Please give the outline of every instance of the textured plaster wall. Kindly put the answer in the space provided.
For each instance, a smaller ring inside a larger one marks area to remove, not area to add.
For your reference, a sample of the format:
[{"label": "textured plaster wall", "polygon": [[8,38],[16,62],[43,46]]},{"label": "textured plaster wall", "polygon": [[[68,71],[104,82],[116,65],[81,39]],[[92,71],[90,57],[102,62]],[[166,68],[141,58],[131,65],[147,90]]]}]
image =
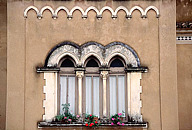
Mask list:
[{"label": "textured plaster wall", "polygon": [[177,83],[177,67],[176,62],[177,64],[176,53],[176,25],[175,26],[176,20],[176,5],[175,1],[162,1],[161,8],[161,16],[159,23],[159,28],[160,54],[160,83],[161,103],[161,116],[162,122],[161,120],[162,128],[164,130],[164,129],[168,130],[170,129],[174,130],[178,130],[179,126],[178,121],[178,104]]},{"label": "textured plaster wall", "polygon": [[6,2],[0,1],[0,130],[1,130],[5,129],[6,111],[6,96],[7,78],[7,10],[7,6]]},{"label": "textured plaster wall", "polygon": [[[44,98],[43,91],[44,82],[43,78],[43,74],[36,73],[36,67],[44,65],[45,58],[50,50],[59,43],[65,41],[71,41],[80,45],[89,41],[95,41],[104,45],[106,45],[114,41],[119,41],[129,45],[138,53],[142,66],[149,66],[149,72],[142,75],[141,85],[143,86],[143,91],[141,98],[143,103],[142,112],[144,120],[149,122],[149,130],[177,130],[178,128],[177,104],[176,91],[177,87],[176,74],[176,55],[175,32],[175,7],[175,1],[168,2],[154,1],[102,1],[98,2],[94,1],[43,1],[21,2],[9,2],[8,5],[8,81],[7,112],[7,118],[6,122],[8,130],[17,129],[33,130],[37,129],[37,122],[42,120],[42,116],[44,112],[43,105],[42,103]],[[45,11],[41,20],[38,20],[34,11],[29,11],[27,20],[23,18],[23,12],[29,5],[33,5],[39,8],[41,8],[46,5],[56,8],[60,5],[64,5],[70,9],[76,5],[77,5],[85,9],[91,5],[95,6],[99,9],[106,5],[113,7],[115,10],[118,6],[123,5],[130,9],[132,6],[139,5],[145,9],[148,6],[153,5],[160,9],[161,15],[160,19],[157,19],[155,12],[151,11],[148,12],[148,18],[144,20],[140,17],[139,11],[135,11],[131,20],[125,19],[125,13],[120,11],[116,20],[111,19],[111,15],[109,11],[105,11],[101,20],[96,19],[95,12],[91,11],[88,15],[88,19],[83,20],[79,11],[74,12],[73,19],[69,21],[66,17],[66,13],[61,11],[57,20],[52,19],[50,11]],[[19,117],[16,121],[14,117]]]},{"label": "textured plaster wall", "polygon": [[192,46],[191,44],[189,45],[177,45],[177,68],[178,74],[177,78],[178,82],[178,94],[179,100],[178,98],[179,104],[179,120],[180,130],[191,130],[192,128],[192,123],[191,125],[192,119],[192,94],[191,96],[192,90],[191,86],[192,84]]}]

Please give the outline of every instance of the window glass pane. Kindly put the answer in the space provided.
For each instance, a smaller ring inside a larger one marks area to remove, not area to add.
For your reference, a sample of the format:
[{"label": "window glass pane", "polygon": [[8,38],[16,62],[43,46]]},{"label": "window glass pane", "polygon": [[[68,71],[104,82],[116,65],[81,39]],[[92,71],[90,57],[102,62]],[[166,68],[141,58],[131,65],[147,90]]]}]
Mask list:
[{"label": "window glass pane", "polygon": [[125,76],[118,76],[118,113],[122,113],[123,110],[125,113]]},{"label": "window glass pane", "polygon": [[110,67],[124,67],[124,66],[121,60],[117,58],[118,59],[115,59],[111,62]]},{"label": "window glass pane", "polygon": [[92,89],[91,91],[92,85],[92,80],[91,82],[92,78],[90,77],[86,77],[86,112],[87,114],[91,114],[92,112],[92,95],[91,97],[92,93]]},{"label": "window glass pane", "polygon": [[99,116],[99,77],[93,77],[93,113],[94,115]]},{"label": "window glass pane", "polygon": [[68,103],[70,103],[70,105],[69,109],[71,113],[75,114],[75,77],[73,76],[69,77],[68,78]]},{"label": "window glass pane", "polygon": [[67,77],[65,76],[61,76],[60,79],[60,113],[63,113],[62,108],[62,104],[66,104],[67,90]]},{"label": "window glass pane", "polygon": [[110,115],[113,115],[118,112],[117,111],[116,96],[116,76],[110,76],[109,79],[110,85],[109,83],[110,87]]}]

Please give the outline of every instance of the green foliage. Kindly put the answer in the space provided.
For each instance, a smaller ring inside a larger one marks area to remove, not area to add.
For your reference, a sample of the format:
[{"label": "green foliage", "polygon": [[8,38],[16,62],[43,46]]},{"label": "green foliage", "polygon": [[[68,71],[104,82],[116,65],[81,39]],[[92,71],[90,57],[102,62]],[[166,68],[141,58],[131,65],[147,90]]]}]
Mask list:
[{"label": "green foliage", "polygon": [[85,125],[85,126],[90,127],[97,127],[101,124],[98,123],[98,117],[94,115],[90,114],[86,114],[85,118],[85,122],[87,122]]},{"label": "green foliage", "polygon": [[61,120],[65,117],[62,115],[57,115],[56,118],[58,121],[63,121]]},{"label": "green foliage", "polygon": [[72,121],[76,121],[77,120],[76,116],[70,113],[69,110],[70,104],[69,103],[67,104],[62,104],[63,108],[62,107],[63,113],[61,113],[61,114],[56,116],[56,118],[58,121],[62,121],[66,123],[71,123]]},{"label": "green foliage", "polygon": [[[110,124],[115,125],[113,124],[121,125],[122,123],[122,117],[123,117],[125,112],[123,110],[122,113],[117,113],[111,116],[110,119],[112,123]],[[123,124],[124,124],[124,123],[123,122]]]}]

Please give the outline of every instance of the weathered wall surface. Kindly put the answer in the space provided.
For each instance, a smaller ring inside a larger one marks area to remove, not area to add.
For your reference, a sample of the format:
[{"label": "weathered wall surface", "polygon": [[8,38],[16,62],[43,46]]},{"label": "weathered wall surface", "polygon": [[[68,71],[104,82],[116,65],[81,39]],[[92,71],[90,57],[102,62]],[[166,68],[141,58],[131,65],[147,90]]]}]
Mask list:
[{"label": "weathered wall surface", "polygon": [[190,21],[191,23],[192,19],[192,1],[190,0],[176,0],[176,12],[177,16],[176,18],[177,22],[183,22]]},{"label": "weathered wall surface", "polygon": [[[8,2],[8,73],[7,120],[6,122],[8,130],[17,129],[33,130],[37,129],[37,122],[42,120],[42,116],[44,112],[42,101],[44,97],[43,92],[43,84],[44,86],[43,74],[36,73],[36,66],[43,66],[47,55],[51,48],[64,41],[71,41],[80,45],[90,41],[95,41],[104,45],[106,45],[114,41],[119,41],[129,45],[138,53],[142,66],[149,66],[149,72],[142,75],[141,85],[143,86],[143,91],[141,98],[143,103],[142,112],[144,120],[149,122],[149,130],[178,130],[178,117],[176,91],[177,87],[176,80],[176,55],[175,32],[175,19],[172,17],[175,16],[175,5],[174,1],[170,2],[150,1],[107,1],[98,2],[94,1],[82,1],[78,2],[66,1],[45,1],[23,2],[17,2]],[[129,9],[136,5],[140,6],[145,9],[147,6],[154,5],[161,11],[162,15],[158,20],[154,11],[149,11],[147,19],[141,19],[139,11],[134,11],[132,20],[126,20],[124,11],[120,11],[116,20],[111,19],[111,15],[109,11],[105,11],[101,20],[96,19],[96,15],[94,11],[89,12],[87,20],[82,19],[79,11],[74,12],[73,19],[69,20],[66,17],[66,13],[62,11],[59,14],[59,18],[55,20],[50,17],[52,17],[50,12],[46,10],[43,14],[43,18],[41,20],[37,19],[37,14],[33,11],[29,11],[27,20],[23,16],[24,9],[31,5],[35,5],[39,9],[46,5],[50,5],[54,9],[61,5],[63,5],[70,9],[76,5],[77,5],[85,9],[91,5],[95,6],[99,9],[106,5],[113,7],[115,10],[119,5],[124,5]],[[19,117],[16,121],[14,117]],[[171,50],[171,53],[167,52]]]},{"label": "weathered wall surface", "polygon": [[6,1],[0,1],[0,130],[1,130],[5,129],[6,111],[6,96],[7,78],[7,5]]},{"label": "weathered wall surface", "polygon": [[177,45],[177,67],[178,75],[177,73],[178,87],[178,94],[179,100],[178,98],[179,104],[179,120],[180,130],[191,130],[192,128],[192,123],[191,125],[192,120],[191,115],[192,117],[192,94],[191,96],[192,90],[191,86],[192,84],[192,48],[192,44],[188,45]]},{"label": "weathered wall surface", "polygon": [[168,130],[170,129],[175,130],[179,128],[178,119],[178,104],[177,83],[177,67],[176,62],[177,64],[176,49],[176,39],[175,41],[176,35],[176,24],[175,26],[176,20],[176,5],[175,1],[162,1],[161,8],[161,17],[159,23],[159,27],[160,53],[160,83],[161,103],[161,116],[162,122],[161,122],[163,130]]}]

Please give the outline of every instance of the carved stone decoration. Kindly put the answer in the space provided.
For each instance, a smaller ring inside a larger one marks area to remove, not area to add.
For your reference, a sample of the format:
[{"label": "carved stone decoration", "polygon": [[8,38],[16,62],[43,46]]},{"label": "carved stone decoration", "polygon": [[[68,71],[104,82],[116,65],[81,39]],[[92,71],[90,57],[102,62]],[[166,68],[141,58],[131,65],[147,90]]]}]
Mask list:
[{"label": "carved stone decoration", "polygon": [[131,65],[132,67],[136,67],[140,66],[140,63],[138,58],[136,54],[135,56],[134,53],[132,52],[134,52],[130,47],[126,46],[122,46],[122,44],[117,42],[114,42],[113,45],[112,45],[107,48],[106,49],[106,58],[105,58],[107,65],[111,59],[112,58],[115,56],[119,56],[123,58],[125,61],[127,65]]},{"label": "carved stone decoration", "polygon": [[192,41],[192,36],[177,36],[176,39],[178,41]]},{"label": "carved stone decoration", "polygon": [[57,66],[57,65],[62,58],[67,55],[71,56],[75,61],[77,65],[78,63],[79,65],[79,54],[78,49],[70,45],[64,45],[60,47],[55,50],[50,56],[48,62],[47,67],[53,67]]},{"label": "carved stone decoration", "polygon": [[121,57],[125,60],[126,64],[132,67],[140,67],[140,61],[136,53],[132,48],[127,45],[120,42],[115,42],[111,43],[106,46],[102,46],[102,45],[95,42],[89,42],[85,44],[82,46],[77,46],[76,44],[76,48],[72,43],[70,45],[69,42],[65,42],[61,44],[63,45],[58,45],[57,47],[52,50],[47,58],[45,63],[45,67],[57,67],[57,66],[59,62],[63,57],[67,55],[71,57],[75,60],[77,66],[83,67],[85,62],[87,58],[91,56],[95,56],[100,62],[101,66],[108,66],[111,59],[112,58],[117,55]]},{"label": "carved stone decoration", "polygon": [[179,29],[192,29],[192,21],[187,21],[189,22],[177,22],[176,24],[176,28]]},{"label": "carved stone decoration", "polygon": [[76,76],[79,78],[83,78],[84,74],[84,71],[76,71]]},{"label": "carved stone decoration", "polygon": [[99,44],[98,46],[97,43],[89,42],[87,46],[82,46],[81,53],[81,60],[80,60],[82,65],[84,65],[85,60],[90,56],[94,56],[99,60],[101,65],[105,64],[104,63],[104,59],[102,55],[103,55],[103,45],[102,48]]},{"label": "carved stone decoration", "polygon": [[87,15],[90,10],[96,11],[95,12],[98,19],[101,19],[102,17],[103,12],[106,10],[110,11],[112,15],[111,17],[114,19],[118,18],[117,17],[118,11],[123,10],[126,14],[126,18],[128,19],[132,18],[132,13],[136,10],[140,11],[141,15],[141,18],[147,18],[147,12],[150,10],[152,10],[156,12],[156,17],[159,18],[160,14],[159,15],[159,10],[154,6],[149,6],[144,10],[140,7],[139,6],[135,6],[130,9],[130,11],[125,7],[124,6],[120,6],[114,10],[110,7],[108,6],[104,6],[100,11],[95,7],[91,6],[89,7],[84,11],[81,7],[77,6],[73,7],[70,11],[64,6],[59,6],[55,11],[49,6],[44,6],[40,11],[34,6],[29,6],[29,7],[25,9],[24,13],[24,17],[27,18],[27,14],[29,10],[35,10],[36,14],[37,14],[37,18],[40,19],[43,17],[43,13],[45,10],[49,10],[51,12],[52,16],[53,19],[57,19],[58,15],[58,12],[62,10],[66,12],[67,14],[67,18],[70,19],[74,16],[73,15],[74,11],[79,10],[81,12],[83,20],[84,18],[85,20],[88,16]]},{"label": "carved stone decoration", "polygon": [[108,75],[108,71],[101,71],[101,73],[100,73],[103,80],[106,80]]},{"label": "carved stone decoration", "polygon": [[192,36],[177,36],[176,39],[176,44],[192,44]]}]

